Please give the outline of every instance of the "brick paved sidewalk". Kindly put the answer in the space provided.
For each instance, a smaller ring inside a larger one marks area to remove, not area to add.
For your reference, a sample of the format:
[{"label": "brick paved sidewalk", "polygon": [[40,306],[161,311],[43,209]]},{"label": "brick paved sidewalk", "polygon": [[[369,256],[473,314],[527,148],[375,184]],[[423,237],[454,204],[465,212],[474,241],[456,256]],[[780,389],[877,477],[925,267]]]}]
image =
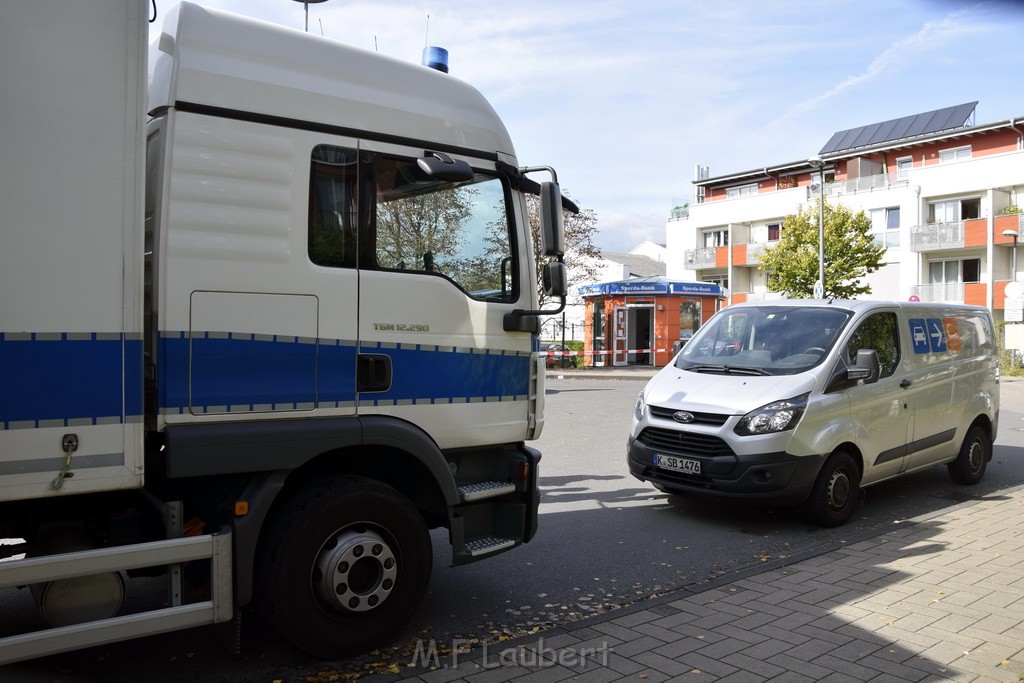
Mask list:
[{"label": "brick paved sidewalk", "polygon": [[1024,487],[1016,487],[906,523],[891,532],[805,560],[695,592],[685,591],[547,632],[540,637],[451,654],[426,642],[418,654],[419,667],[406,672],[406,679],[429,683],[506,681],[549,683],[562,680],[601,681],[828,681],[1024,681]]}]

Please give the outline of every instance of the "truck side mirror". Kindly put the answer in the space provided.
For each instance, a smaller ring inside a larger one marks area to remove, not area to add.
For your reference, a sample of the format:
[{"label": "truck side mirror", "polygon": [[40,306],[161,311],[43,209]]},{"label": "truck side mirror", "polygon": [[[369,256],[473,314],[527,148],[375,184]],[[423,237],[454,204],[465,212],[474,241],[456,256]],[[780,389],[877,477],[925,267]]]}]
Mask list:
[{"label": "truck side mirror", "polygon": [[541,183],[540,200],[540,230],[543,255],[561,257],[565,252],[561,192],[557,182],[546,181]]},{"label": "truck side mirror", "polygon": [[877,353],[874,349],[858,349],[855,364],[847,370],[847,379],[851,381],[863,380],[865,384],[875,383],[878,380],[880,372],[880,366]]},{"label": "truck side mirror", "polygon": [[566,272],[564,263],[556,261],[544,263],[542,270],[542,286],[546,296],[554,298],[565,297],[568,289]]}]

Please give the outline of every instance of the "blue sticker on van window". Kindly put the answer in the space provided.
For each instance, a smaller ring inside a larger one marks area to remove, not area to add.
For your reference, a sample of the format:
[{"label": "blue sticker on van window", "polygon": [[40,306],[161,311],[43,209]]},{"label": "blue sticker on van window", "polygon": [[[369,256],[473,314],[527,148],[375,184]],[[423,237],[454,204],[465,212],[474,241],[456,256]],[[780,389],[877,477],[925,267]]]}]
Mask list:
[{"label": "blue sticker on van window", "polygon": [[937,353],[946,352],[946,346],[945,333],[942,320],[938,318],[927,318],[928,336],[931,350]]},{"label": "blue sticker on van window", "polygon": [[913,349],[915,354],[921,354],[928,353],[930,349],[926,324],[924,319],[909,319],[908,323],[913,344]]}]

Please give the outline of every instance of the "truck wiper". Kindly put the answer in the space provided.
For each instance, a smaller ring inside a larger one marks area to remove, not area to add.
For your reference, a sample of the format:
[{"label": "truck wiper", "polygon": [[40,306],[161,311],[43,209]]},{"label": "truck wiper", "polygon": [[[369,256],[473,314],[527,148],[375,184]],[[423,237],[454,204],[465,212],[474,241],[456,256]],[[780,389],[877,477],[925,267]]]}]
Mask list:
[{"label": "truck wiper", "polygon": [[771,374],[758,368],[724,365],[713,365],[705,364],[691,366],[685,369],[696,372],[719,372],[725,374],[734,374],[758,376],[765,376]]}]

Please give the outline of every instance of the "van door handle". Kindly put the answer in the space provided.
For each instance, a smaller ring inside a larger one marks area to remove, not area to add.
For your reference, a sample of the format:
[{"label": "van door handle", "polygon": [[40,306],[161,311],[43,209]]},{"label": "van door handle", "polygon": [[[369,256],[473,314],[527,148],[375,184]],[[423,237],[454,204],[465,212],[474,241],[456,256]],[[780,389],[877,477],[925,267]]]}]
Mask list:
[{"label": "van door handle", "polygon": [[908,379],[903,379],[900,383],[900,387],[904,389],[911,387],[912,381]]}]

